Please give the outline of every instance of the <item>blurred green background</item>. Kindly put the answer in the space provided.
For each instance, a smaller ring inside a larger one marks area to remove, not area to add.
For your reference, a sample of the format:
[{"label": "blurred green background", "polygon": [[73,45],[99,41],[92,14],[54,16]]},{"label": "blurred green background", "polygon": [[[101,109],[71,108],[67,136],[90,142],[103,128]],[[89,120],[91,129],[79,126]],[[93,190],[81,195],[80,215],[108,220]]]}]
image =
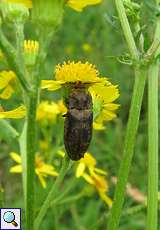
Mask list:
[{"label": "blurred green background", "polygon": [[[119,60],[122,56],[126,56],[128,52],[120,24],[118,20],[113,1],[106,0],[99,6],[86,8],[82,13],[78,13],[68,8],[66,8],[62,26],[57,32],[52,42],[47,60],[44,66],[44,79],[49,79],[53,78],[53,70],[56,64],[69,60],[79,61],[77,60],[88,61],[96,65],[100,71],[101,76],[107,76],[113,84],[119,85],[120,95],[118,102],[121,105],[117,113],[117,118],[113,121],[108,123],[105,131],[94,132],[93,139],[89,151],[94,155],[97,160],[98,167],[108,171],[109,191],[110,197],[113,197],[115,187],[111,180],[112,176],[117,176],[122,154],[123,143],[131,99],[134,80],[134,76],[132,66],[123,64]],[[49,210],[40,229],[57,230],[75,229],[79,230],[98,229],[102,230],[106,228],[108,209],[104,203],[95,193],[90,192],[88,186],[83,180],[73,181],[74,173],[70,172],[66,178],[61,189],[63,192],[63,187],[75,185],[71,190],[70,194],[78,194],[83,189],[87,190],[86,195],[80,199],[60,205],[54,207]],[[18,145],[15,140],[8,138],[8,134],[3,130],[0,134],[0,182],[5,188],[4,206],[10,207],[17,207],[22,206],[22,192],[21,177],[9,173],[9,169],[13,162],[9,157],[8,153],[13,150],[18,152]],[[146,84],[139,128],[137,138],[134,157],[129,177],[129,182],[141,192],[147,194],[147,84]],[[154,26],[153,2],[149,0],[139,1],[142,5],[141,10],[141,23],[145,37],[145,48],[148,49],[148,43],[152,38],[152,34]],[[120,230],[141,230],[145,229],[146,217],[146,208],[136,213],[123,215],[121,219]],[[48,186],[46,190],[42,189],[36,180],[36,199],[37,211],[53,182],[52,178],[48,180]],[[26,39],[35,39],[35,32],[31,24],[28,23],[25,29]],[[132,198],[126,195],[124,211],[139,204]],[[54,99],[59,97],[58,94],[42,92],[42,99]],[[15,96],[11,101],[1,101],[1,105],[8,105],[11,107],[20,100]],[[21,130],[21,124],[16,121],[10,121],[14,126]],[[3,63],[0,65],[1,71],[4,67]],[[12,38],[12,34],[8,31],[9,36]],[[137,39],[136,33],[134,38]]]}]

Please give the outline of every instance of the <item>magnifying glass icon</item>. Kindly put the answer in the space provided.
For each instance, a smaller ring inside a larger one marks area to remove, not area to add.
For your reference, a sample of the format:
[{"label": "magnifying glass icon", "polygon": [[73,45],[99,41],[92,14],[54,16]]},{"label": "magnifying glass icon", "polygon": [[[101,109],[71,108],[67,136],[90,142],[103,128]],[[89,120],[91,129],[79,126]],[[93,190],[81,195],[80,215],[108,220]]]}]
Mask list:
[{"label": "magnifying glass icon", "polygon": [[15,222],[15,216],[13,212],[12,211],[8,211],[6,212],[5,212],[3,216],[3,220],[7,223],[10,223],[16,227],[19,225]]}]

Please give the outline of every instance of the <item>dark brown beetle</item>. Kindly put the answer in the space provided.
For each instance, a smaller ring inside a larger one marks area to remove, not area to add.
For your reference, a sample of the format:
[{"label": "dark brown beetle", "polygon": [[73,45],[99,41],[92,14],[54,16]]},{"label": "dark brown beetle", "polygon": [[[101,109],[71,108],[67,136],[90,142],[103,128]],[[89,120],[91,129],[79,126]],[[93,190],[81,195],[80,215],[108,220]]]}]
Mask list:
[{"label": "dark brown beetle", "polygon": [[68,155],[71,159],[76,161],[83,157],[89,146],[92,136],[93,115],[92,106],[92,98],[89,92],[85,89],[84,85],[79,83],[73,86],[71,91],[69,95],[67,106],[68,110],[67,114],[65,115],[64,136],[64,142],[66,151]]}]

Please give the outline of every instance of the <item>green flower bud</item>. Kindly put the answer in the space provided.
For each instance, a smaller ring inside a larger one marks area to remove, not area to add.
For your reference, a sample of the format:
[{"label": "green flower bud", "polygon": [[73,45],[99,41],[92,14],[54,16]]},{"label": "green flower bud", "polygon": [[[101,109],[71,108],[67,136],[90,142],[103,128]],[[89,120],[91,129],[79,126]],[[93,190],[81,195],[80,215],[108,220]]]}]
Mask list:
[{"label": "green flower bud", "polygon": [[36,41],[29,40],[25,40],[24,43],[24,51],[25,65],[28,67],[33,67],[35,65],[37,56],[39,51],[39,43]]},{"label": "green flower bud", "polygon": [[59,25],[61,23],[63,15],[63,6],[64,4],[62,0],[33,0],[32,3],[33,3],[32,14],[32,18],[33,22],[37,24],[39,26],[52,27],[52,29]]},{"label": "green flower bud", "polygon": [[9,23],[20,23],[24,24],[24,22],[28,19],[29,15],[29,12],[27,8],[22,4],[3,3],[0,4],[0,9],[4,20]]}]

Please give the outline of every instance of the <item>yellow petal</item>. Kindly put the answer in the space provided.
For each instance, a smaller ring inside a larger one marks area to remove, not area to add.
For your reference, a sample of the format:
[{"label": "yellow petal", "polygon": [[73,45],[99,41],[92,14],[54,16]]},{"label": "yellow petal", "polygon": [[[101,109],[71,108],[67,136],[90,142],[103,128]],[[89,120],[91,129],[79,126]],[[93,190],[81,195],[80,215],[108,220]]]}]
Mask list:
[{"label": "yellow petal", "polygon": [[76,177],[78,178],[82,176],[84,172],[86,167],[84,163],[82,162],[81,161],[78,165],[78,166],[76,170]]},{"label": "yellow petal", "polygon": [[104,127],[103,123],[94,122],[93,124],[93,128],[96,130],[105,130],[105,125]]},{"label": "yellow petal", "polygon": [[106,176],[107,174],[107,172],[103,170],[98,168],[94,168],[94,171],[102,175]]},{"label": "yellow petal", "polygon": [[100,118],[102,118],[102,120],[107,121],[113,120],[113,119],[117,117],[115,113],[108,110],[105,110],[105,108],[102,112],[102,114],[100,114]]},{"label": "yellow petal", "polygon": [[106,193],[99,192],[99,194],[102,200],[110,207],[112,207],[112,203],[113,203],[112,199],[105,194]]},{"label": "yellow petal", "polygon": [[81,162],[84,162],[85,165],[89,167],[94,167],[96,164],[96,160],[91,154],[87,152],[86,154],[85,152],[84,158],[81,159]]},{"label": "yellow petal", "polygon": [[39,174],[37,174],[38,177],[41,184],[44,189],[47,187],[46,181],[45,180],[43,176]]},{"label": "yellow petal", "polygon": [[12,173],[22,173],[22,166],[21,165],[17,165],[12,167],[11,166],[10,171]]},{"label": "yellow petal", "polygon": [[53,166],[52,165],[44,164],[43,165],[43,166],[38,169],[38,170],[40,174],[44,174],[52,176],[58,176],[58,172],[55,171]]},{"label": "yellow petal", "polygon": [[21,164],[22,160],[21,162],[21,156],[18,154],[14,152],[12,152],[11,151],[10,156],[16,163]]},{"label": "yellow petal", "polygon": [[119,104],[109,103],[107,105],[106,103],[103,107],[107,110],[113,111],[118,109],[120,106]]},{"label": "yellow petal", "polygon": [[94,182],[95,186],[98,191],[104,192],[108,191],[108,184],[104,177],[97,174],[93,171],[91,173],[90,171],[93,181],[94,179]]},{"label": "yellow petal", "polygon": [[0,118],[4,119],[2,118],[8,118],[19,119],[25,117],[26,113],[26,109],[24,105],[20,106],[17,108],[13,110],[9,111],[0,112]]},{"label": "yellow petal", "polygon": [[14,91],[12,87],[9,85],[3,90],[4,91],[0,94],[0,98],[3,99],[9,99],[12,95]]},{"label": "yellow petal", "polygon": [[83,175],[83,177],[89,184],[94,185],[95,184],[93,178],[89,175],[87,173],[83,173],[82,177]]},{"label": "yellow petal", "polygon": [[110,103],[117,99],[119,96],[119,91],[117,86],[115,85],[110,84],[112,83],[106,83],[104,84],[97,84],[92,86],[91,89],[91,93],[94,92],[94,95],[98,95],[98,97],[102,100],[104,104]]},{"label": "yellow petal", "polygon": [[1,71],[0,74],[0,89],[1,89],[5,88],[9,83],[10,85],[10,82],[16,79],[16,76],[14,72],[12,71]]},{"label": "yellow petal", "polygon": [[42,80],[41,84],[41,88],[44,89],[48,89],[50,91],[54,91],[60,89],[64,83],[64,81],[60,81],[50,80]]},{"label": "yellow petal", "polygon": [[87,6],[91,5],[95,5],[101,3],[102,0],[68,0],[67,5],[73,9],[80,12]]}]

